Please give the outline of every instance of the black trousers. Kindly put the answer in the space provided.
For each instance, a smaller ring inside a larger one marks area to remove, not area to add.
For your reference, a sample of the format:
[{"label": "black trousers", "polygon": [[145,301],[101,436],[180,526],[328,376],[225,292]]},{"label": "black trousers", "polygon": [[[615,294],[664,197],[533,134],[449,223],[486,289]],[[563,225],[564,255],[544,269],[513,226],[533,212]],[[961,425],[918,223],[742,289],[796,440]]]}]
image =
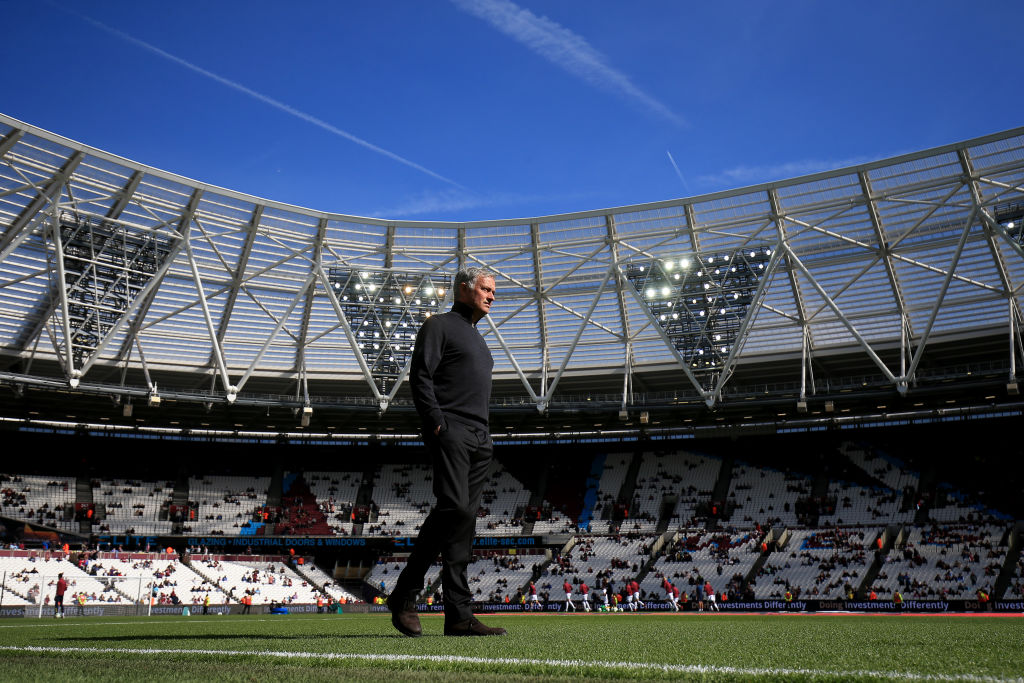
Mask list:
[{"label": "black trousers", "polygon": [[461,621],[472,617],[472,592],[468,584],[467,567],[472,557],[472,545],[482,490],[493,453],[492,439],[486,428],[446,416],[446,424],[440,435],[425,435],[425,443],[433,464],[433,491],[437,499],[436,505],[423,523],[408,562],[397,582],[395,592],[404,599],[413,600],[422,589],[425,573],[440,553],[442,560],[441,576],[446,620]]}]

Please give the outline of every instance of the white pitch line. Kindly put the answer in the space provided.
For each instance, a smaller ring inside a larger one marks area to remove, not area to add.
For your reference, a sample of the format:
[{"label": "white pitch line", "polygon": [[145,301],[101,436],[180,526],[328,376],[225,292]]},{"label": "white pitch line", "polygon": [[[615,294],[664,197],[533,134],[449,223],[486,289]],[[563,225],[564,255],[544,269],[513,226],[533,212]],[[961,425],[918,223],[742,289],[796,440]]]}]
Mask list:
[{"label": "white pitch line", "polygon": [[867,670],[841,671],[789,668],[760,668],[702,665],[684,665],[605,661],[473,657],[452,655],[429,655],[322,653],[295,651],[249,651],[190,649],[158,649],[21,646],[0,646],[0,651],[66,654],[70,653],[103,654],[167,655],[172,654],[248,657],[254,656],[293,659],[324,660],[350,660],[376,662],[414,662],[473,664],[504,666],[542,666],[572,669],[587,668],[617,670],[641,670],[677,674],[727,674],[749,677],[775,677],[788,675],[833,678],[837,676],[864,677],[884,680],[998,683],[1020,682],[1024,679],[973,675],[925,674],[891,671],[873,671]]},{"label": "white pitch line", "polygon": [[[171,621],[175,616],[169,615],[152,619],[138,620],[129,622],[91,621],[76,621],[70,622],[59,620],[51,620],[46,617],[39,619],[32,617],[33,623],[28,623],[12,625],[0,625],[0,629],[47,628],[59,627],[63,628],[74,627],[96,627],[114,625],[160,624],[174,623],[194,625],[215,625],[230,624],[234,626],[241,622],[234,620],[224,620],[216,621],[202,617],[189,617],[189,621]],[[257,619],[245,619],[244,623],[267,622],[280,621],[280,618],[261,618]],[[306,618],[302,621],[314,621],[337,620],[337,616],[325,617]],[[368,616],[370,615],[344,615],[349,618],[353,616]]]}]

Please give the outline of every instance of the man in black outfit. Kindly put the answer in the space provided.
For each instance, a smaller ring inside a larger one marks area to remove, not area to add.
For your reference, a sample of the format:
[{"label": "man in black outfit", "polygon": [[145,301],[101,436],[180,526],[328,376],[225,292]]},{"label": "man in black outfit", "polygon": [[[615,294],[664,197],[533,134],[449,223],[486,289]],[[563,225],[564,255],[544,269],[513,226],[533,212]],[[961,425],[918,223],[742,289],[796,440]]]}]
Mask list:
[{"label": "man in black outfit", "polygon": [[461,268],[455,278],[455,302],[450,312],[427,318],[417,336],[410,369],[410,385],[433,468],[433,491],[438,501],[422,526],[411,555],[387,602],[395,628],[408,637],[423,634],[415,606],[415,598],[422,589],[425,573],[439,553],[442,558],[442,582],[444,597],[445,635],[462,636],[504,635],[506,630],[485,626],[474,617],[470,605],[472,594],[467,577],[481,493],[493,451],[488,425],[493,358],[475,324],[489,312],[495,293],[494,276],[481,268]]}]

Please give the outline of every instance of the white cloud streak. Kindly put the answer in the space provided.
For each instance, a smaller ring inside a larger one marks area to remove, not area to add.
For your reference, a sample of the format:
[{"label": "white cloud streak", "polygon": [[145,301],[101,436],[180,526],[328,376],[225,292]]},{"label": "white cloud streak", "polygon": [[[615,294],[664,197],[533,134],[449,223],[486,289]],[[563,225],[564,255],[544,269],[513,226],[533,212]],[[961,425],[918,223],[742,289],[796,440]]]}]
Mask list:
[{"label": "white cloud streak", "polygon": [[480,194],[457,190],[445,190],[437,192],[424,192],[413,195],[397,205],[370,213],[367,217],[390,218],[414,217],[428,220],[449,214],[468,210],[497,207],[513,207],[520,205],[553,200],[568,201],[576,199],[581,196],[570,193],[547,196],[512,193],[496,193]]},{"label": "white cloud streak", "polygon": [[464,188],[459,183],[395,153],[372,143],[314,116],[289,105],[208,70],[83,14],[62,7],[94,26],[125,41],[188,69],[207,78],[251,97],[265,104],[399,163],[455,187]]},{"label": "white cloud streak", "polygon": [[773,165],[758,166],[754,165],[741,165],[715,173],[699,176],[698,181],[704,185],[743,185],[780,180],[867,163],[876,159],[871,157],[854,157],[845,159],[831,160],[813,159],[799,160]]},{"label": "white cloud streak", "polygon": [[686,192],[690,192],[690,188],[669,150],[666,150],[666,153],[676,174],[681,182]]},{"label": "white cloud streak", "polygon": [[458,8],[488,23],[496,29],[524,45],[532,51],[570,74],[579,78],[591,85],[633,101],[657,115],[679,126],[686,126],[686,121],[662,103],[642,90],[625,74],[608,63],[607,58],[592,46],[581,36],[544,16],[538,16],[508,0],[451,0]]}]

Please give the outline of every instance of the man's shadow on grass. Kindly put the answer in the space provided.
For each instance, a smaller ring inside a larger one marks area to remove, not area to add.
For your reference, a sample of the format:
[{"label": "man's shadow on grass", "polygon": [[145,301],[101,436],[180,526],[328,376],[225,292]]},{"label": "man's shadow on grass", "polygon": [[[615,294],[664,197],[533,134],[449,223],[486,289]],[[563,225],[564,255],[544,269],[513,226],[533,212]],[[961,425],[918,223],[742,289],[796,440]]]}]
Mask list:
[{"label": "man's shadow on grass", "polygon": [[227,640],[268,641],[317,640],[321,641],[334,640],[352,640],[390,638],[404,639],[407,637],[397,633],[377,634],[320,634],[294,635],[254,634],[250,632],[233,634],[176,634],[172,635],[162,634],[145,634],[102,636],[65,636],[54,639],[67,642],[99,642],[124,643],[154,641],[194,641],[198,640],[221,641]]}]

